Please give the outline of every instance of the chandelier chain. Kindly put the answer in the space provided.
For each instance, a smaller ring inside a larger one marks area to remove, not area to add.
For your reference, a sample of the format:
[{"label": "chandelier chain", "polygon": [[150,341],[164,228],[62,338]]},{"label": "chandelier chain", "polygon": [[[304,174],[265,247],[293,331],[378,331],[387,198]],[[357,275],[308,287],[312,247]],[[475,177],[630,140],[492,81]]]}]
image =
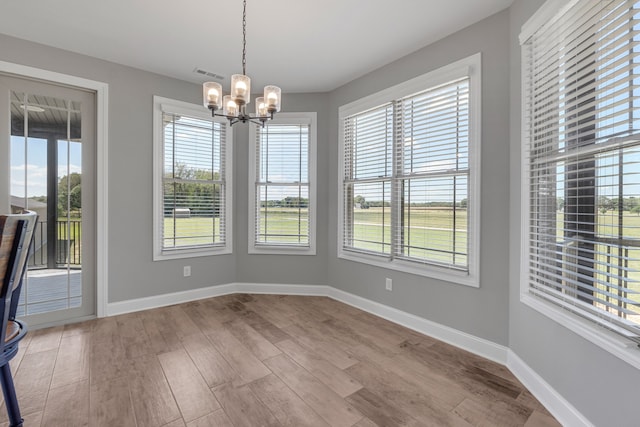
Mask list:
[{"label": "chandelier chain", "polygon": [[242,21],[243,31],[243,44],[242,59],[242,63],[243,75],[246,75],[246,0],[243,0],[243,17]]}]

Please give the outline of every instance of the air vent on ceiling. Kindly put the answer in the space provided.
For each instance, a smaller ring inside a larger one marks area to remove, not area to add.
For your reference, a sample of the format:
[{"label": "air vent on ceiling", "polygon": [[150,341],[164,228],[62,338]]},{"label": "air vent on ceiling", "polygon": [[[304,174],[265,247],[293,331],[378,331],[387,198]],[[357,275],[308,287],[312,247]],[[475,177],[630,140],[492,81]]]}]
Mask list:
[{"label": "air vent on ceiling", "polygon": [[195,68],[194,71],[195,73],[209,77],[210,77],[217,80],[224,80],[225,77],[221,75],[212,72],[199,68]]}]

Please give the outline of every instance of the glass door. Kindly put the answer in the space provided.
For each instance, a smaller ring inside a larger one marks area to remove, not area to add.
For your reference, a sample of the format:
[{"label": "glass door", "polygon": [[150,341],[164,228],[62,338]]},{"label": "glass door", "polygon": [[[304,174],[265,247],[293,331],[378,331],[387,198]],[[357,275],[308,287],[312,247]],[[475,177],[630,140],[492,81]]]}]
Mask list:
[{"label": "glass door", "polygon": [[33,325],[57,323],[92,316],[95,312],[95,94],[87,91],[0,75],[0,87],[3,97],[8,97],[10,108],[10,123],[2,125],[1,132],[8,132],[9,138],[2,139],[9,147],[10,180],[9,189],[11,211],[28,209],[39,213],[39,222],[35,231],[33,250],[29,259],[27,278],[22,291],[17,315]]}]

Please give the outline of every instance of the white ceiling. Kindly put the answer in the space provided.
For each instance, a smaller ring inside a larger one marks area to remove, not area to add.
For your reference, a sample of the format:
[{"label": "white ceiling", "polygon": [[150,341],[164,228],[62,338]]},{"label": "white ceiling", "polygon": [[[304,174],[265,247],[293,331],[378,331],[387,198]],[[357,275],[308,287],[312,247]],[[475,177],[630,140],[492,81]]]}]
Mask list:
[{"label": "white ceiling", "polygon": [[[514,0],[247,0],[247,73],[252,79],[253,91],[267,84],[279,85],[284,92],[322,92],[331,90],[386,64],[508,7]],[[210,79],[194,73],[196,67],[225,76],[224,86],[228,87],[229,75],[241,72],[242,32],[242,0],[185,0],[177,1],[155,0],[23,0],[19,1],[2,1],[0,8],[0,32],[5,34],[189,81],[200,83]]]}]

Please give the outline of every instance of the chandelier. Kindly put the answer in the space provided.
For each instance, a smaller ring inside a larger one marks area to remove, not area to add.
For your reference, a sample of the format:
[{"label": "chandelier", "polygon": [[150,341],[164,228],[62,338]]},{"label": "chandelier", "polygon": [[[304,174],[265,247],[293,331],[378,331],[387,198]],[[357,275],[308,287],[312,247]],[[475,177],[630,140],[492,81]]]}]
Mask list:
[{"label": "chandelier", "polygon": [[[252,122],[263,126],[266,121],[272,119],[275,113],[280,111],[281,103],[281,90],[278,86],[268,85],[264,87],[264,96],[255,98],[255,115],[248,114],[246,108],[250,101],[251,86],[250,79],[246,74],[246,0],[243,0],[243,16],[242,20],[243,38],[242,65],[242,74],[235,74],[231,76],[231,95],[222,96],[222,86],[216,82],[207,82],[203,84],[203,103],[211,112],[212,116],[224,116],[229,120],[230,124]],[[216,112],[222,108],[222,113]]]}]

